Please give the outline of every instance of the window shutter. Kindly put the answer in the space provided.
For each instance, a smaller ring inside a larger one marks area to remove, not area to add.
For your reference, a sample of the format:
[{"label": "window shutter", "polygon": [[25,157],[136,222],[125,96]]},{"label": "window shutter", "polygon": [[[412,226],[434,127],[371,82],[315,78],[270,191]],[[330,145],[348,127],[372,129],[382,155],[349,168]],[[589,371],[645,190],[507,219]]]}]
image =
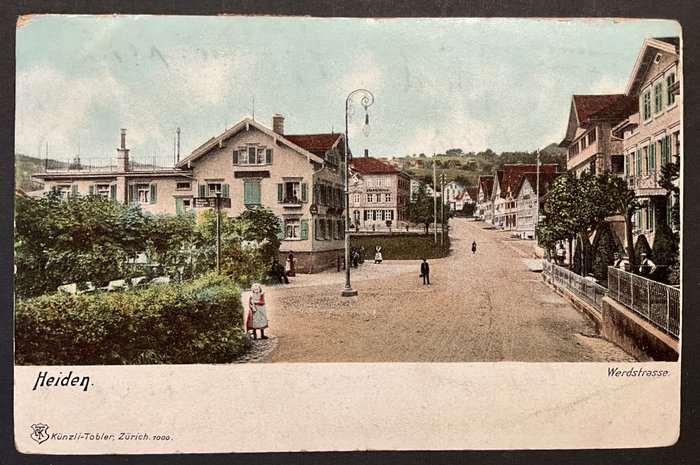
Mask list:
[{"label": "window shutter", "polygon": [[224,198],[229,198],[229,185],[227,184],[222,184],[222,188],[221,197]]},{"label": "window shutter", "polygon": [[315,240],[319,240],[320,239],[319,234],[319,220],[317,217],[314,221],[314,236]]},{"label": "window shutter", "polygon": [[75,184],[71,186],[71,195],[76,196],[78,195],[78,185],[75,185]]},{"label": "window shutter", "polygon": [[176,207],[176,214],[178,215],[182,215],[180,214],[184,213],[184,203],[182,198],[177,198],[175,199]]},{"label": "window shutter", "polygon": [[232,155],[232,164],[234,165],[238,165],[239,163],[239,151],[237,150],[233,150]]},{"label": "window shutter", "polygon": [[300,222],[300,232],[301,240],[307,240],[308,238],[308,220],[303,218]]},{"label": "window shutter", "polygon": [[304,182],[302,183],[301,184],[301,201],[303,202],[307,202],[308,200],[308,195],[307,190],[308,192],[307,184],[308,183]]},{"label": "window shutter", "polygon": [[272,164],[273,162],[273,149],[269,148],[270,149],[266,149],[266,164]]},{"label": "window shutter", "polygon": [[253,196],[253,203],[256,205],[261,205],[261,184],[259,181],[255,181],[250,184],[252,184]]},{"label": "window shutter", "polygon": [[134,201],[135,191],[134,193],[135,186],[133,185],[129,185],[128,188],[128,202],[130,203],[134,202]]},{"label": "window shutter", "polygon": [[283,218],[278,218],[278,230],[277,237],[280,241],[285,239],[285,227]]},{"label": "window shutter", "polygon": [[156,204],[157,202],[157,193],[156,184],[151,184],[150,187],[150,204]]},{"label": "window shutter", "polygon": [[282,183],[278,183],[277,186],[277,199],[278,203],[282,203],[284,199],[284,186]]},{"label": "window shutter", "polygon": [[90,185],[89,188],[89,195],[94,195],[95,193],[95,187],[94,185]]},{"label": "window shutter", "polygon": [[201,197],[206,197],[206,186],[204,185],[198,184],[198,196]]},{"label": "window shutter", "polygon": [[650,170],[652,171],[656,171],[656,142],[654,141],[650,144],[649,149],[649,162]]},{"label": "window shutter", "polygon": [[111,185],[110,188],[110,197],[112,201],[116,201],[117,193],[117,186],[115,185]]}]

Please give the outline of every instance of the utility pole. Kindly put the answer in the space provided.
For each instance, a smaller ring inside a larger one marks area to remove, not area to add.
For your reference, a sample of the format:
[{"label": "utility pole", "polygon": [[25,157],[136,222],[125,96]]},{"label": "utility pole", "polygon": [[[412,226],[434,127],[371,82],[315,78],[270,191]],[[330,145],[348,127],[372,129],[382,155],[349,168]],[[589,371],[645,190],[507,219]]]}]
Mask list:
[{"label": "utility pole", "polygon": [[435,152],[433,155],[433,187],[434,209],[434,243],[437,244],[437,200],[436,191],[437,187],[436,176],[436,167]]},{"label": "utility pole", "polygon": [[444,215],[444,193],[445,175],[443,172],[441,175],[441,218],[440,216],[441,222],[441,247],[444,243],[444,234],[445,230]]},{"label": "utility pole", "polygon": [[536,248],[538,243],[537,238],[537,228],[539,221],[539,202],[540,196],[539,189],[540,181],[539,183],[540,175],[540,152],[538,148],[537,152],[536,173],[536,191],[535,214],[535,229],[534,231],[535,245]]},{"label": "utility pole", "polygon": [[221,192],[216,192],[216,210],[217,214],[216,221],[216,267],[217,273],[220,273],[221,251],[221,244],[220,221],[220,210],[221,206],[220,204],[221,196]]}]

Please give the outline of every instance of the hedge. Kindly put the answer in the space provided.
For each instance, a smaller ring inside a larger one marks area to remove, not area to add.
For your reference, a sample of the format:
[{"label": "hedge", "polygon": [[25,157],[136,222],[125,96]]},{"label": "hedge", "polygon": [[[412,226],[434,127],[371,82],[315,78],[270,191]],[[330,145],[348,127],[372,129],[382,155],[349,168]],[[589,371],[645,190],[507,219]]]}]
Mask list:
[{"label": "hedge", "polygon": [[15,356],[17,365],[167,364],[230,363],[246,349],[247,341],[243,329],[243,311],[240,299],[240,290],[228,277],[209,275],[195,281],[106,293],[71,295],[55,294],[17,301],[15,316]]}]

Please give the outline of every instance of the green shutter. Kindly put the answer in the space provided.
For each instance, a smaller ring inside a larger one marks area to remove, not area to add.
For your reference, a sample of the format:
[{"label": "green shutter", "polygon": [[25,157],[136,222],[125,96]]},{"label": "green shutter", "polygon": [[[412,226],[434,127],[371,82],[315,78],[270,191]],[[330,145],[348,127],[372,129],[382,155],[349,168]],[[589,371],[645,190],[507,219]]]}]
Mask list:
[{"label": "green shutter", "polygon": [[201,184],[198,184],[198,196],[201,197],[205,197],[206,195],[206,186]]},{"label": "green shutter", "polygon": [[656,171],[656,142],[654,141],[653,140],[649,147],[649,170],[652,171]]},{"label": "green shutter", "polygon": [[116,201],[117,193],[117,186],[115,185],[111,185],[110,188],[110,197],[112,201]]},{"label": "green shutter", "polygon": [[179,215],[183,214],[184,212],[184,203],[182,198],[177,198],[175,199],[176,207],[176,214]]},{"label": "green shutter", "polygon": [[301,183],[301,201],[303,202],[307,202],[308,200],[308,188],[307,183],[303,182],[305,183]]},{"label": "green shutter", "polygon": [[253,193],[253,200],[255,205],[261,205],[261,185],[260,181],[255,181],[252,183]]},{"label": "green shutter", "polygon": [[227,184],[222,184],[222,188],[221,197],[224,198],[229,198],[229,185]]},{"label": "green shutter", "polygon": [[260,182],[256,181],[244,181],[244,204],[249,205],[260,205],[261,201]]},{"label": "green shutter", "polygon": [[248,152],[248,164],[256,164],[256,147],[249,147]]},{"label": "green shutter", "polygon": [[129,203],[133,203],[134,202],[135,192],[135,186],[133,185],[129,185],[128,188],[128,201]]},{"label": "green shutter", "polygon": [[284,240],[285,236],[285,227],[283,218],[278,218],[278,229],[277,238],[280,240]]},{"label": "green shutter", "polygon": [[271,149],[266,149],[266,164],[272,164],[273,160],[273,149],[269,148]]},{"label": "green shutter", "polygon": [[78,185],[75,185],[75,184],[71,186],[71,195],[76,196],[78,195]]},{"label": "green shutter", "polygon": [[89,188],[89,195],[94,195],[95,193],[95,187],[94,185],[90,185]]},{"label": "green shutter", "polygon": [[150,187],[150,204],[156,204],[157,202],[157,193],[156,184],[151,184]]},{"label": "green shutter", "polygon": [[277,199],[278,203],[282,203],[284,199],[284,186],[282,183],[278,183],[277,186]]},{"label": "green shutter", "polygon": [[239,151],[237,150],[233,150],[232,157],[232,164],[234,165],[238,165],[239,163]]},{"label": "green shutter", "polygon": [[301,240],[307,240],[308,238],[308,220],[303,218],[300,222],[300,232]]}]

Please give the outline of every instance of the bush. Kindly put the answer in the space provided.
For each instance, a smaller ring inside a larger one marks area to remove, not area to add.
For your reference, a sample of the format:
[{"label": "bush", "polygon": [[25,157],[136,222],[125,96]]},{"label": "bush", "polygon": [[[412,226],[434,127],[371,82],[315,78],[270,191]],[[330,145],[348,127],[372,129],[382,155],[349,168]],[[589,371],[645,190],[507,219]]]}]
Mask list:
[{"label": "bush", "polygon": [[652,255],[654,263],[659,267],[651,277],[659,281],[668,283],[670,280],[670,272],[673,266],[677,262],[679,250],[674,234],[669,226],[665,224],[659,225],[656,233],[652,250]]},{"label": "bush", "polygon": [[652,252],[647,239],[645,235],[641,234],[638,237],[636,242],[634,246],[634,251],[637,264],[641,263],[641,254],[646,253],[648,257],[653,260]]},{"label": "bush", "polygon": [[209,275],[194,281],[181,284],[166,285],[109,293],[73,295],[52,294],[25,300],[18,300],[16,306],[16,364],[23,365],[161,364],[230,363],[245,349],[247,344],[243,329],[243,311],[240,301],[240,289],[227,277]]}]

